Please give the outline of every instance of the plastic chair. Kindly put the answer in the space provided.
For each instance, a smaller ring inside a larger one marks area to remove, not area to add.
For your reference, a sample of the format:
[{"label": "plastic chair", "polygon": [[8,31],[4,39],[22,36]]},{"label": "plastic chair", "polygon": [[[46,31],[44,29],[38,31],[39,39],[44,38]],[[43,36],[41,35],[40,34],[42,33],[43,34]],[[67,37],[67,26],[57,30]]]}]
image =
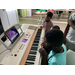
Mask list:
[{"label": "plastic chair", "polygon": [[67,53],[66,61],[66,65],[75,65],[75,52],[71,50],[68,50]]}]

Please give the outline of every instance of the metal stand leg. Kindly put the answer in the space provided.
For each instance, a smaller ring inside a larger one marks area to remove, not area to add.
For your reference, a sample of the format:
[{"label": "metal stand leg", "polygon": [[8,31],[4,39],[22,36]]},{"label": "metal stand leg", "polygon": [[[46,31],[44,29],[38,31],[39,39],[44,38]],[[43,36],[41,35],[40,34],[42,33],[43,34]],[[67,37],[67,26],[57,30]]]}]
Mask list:
[{"label": "metal stand leg", "polygon": [[39,22],[43,22],[42,17],[42,13],[40,16],[40,20],[38,20],[38,24],[42,24]]},{"label": "metal stand leg", "polygon": [[59,19],[59,10],[58,13],[57,19]]}]

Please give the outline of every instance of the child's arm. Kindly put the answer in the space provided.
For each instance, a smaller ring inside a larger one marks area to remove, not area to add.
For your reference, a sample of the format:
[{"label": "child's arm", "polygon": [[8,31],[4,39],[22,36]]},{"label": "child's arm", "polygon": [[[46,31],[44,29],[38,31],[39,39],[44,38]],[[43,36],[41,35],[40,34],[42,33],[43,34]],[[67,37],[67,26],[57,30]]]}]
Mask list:
[{"label": "child's arm", "polygon": [[69,25],[75,30],[75,24],[74,26],[73,22],[72,18],[68,20]]},{"label": "child's arm", "polygon": [[64,45],[66,42],[66,36],[69,30],[70,25],[68,23],[67,25],[64,32]]},{"label": "child's arm", "polygon": [[39,51],[42,56],[43,61],[43,65],[47,65],[48,61],[47,63],[47,54],[44,48],[40,48]]},{"label": "child's arm", "polygon": [[46,48],[47,46],[43,37],[43,43],[42,41],[41,46]]},{"label": "child's arm", "polygon": [[40,28],[43,28],[45,26],[40,26]]},{"label": "child's arm", "polygon": [[45,23],[45,22],[44,20],[41,27],[40,25],[40,28],[43,28]]}]

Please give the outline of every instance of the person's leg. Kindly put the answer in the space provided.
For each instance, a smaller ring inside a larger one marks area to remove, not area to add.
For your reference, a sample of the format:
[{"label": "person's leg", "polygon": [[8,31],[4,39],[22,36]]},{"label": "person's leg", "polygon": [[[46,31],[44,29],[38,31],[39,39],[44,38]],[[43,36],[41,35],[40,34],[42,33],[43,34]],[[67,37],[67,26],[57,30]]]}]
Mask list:
[{"label": "person's leg", "polygon": [[69,11],[68,14],[68,19],[71,14],[71,11]]},{"label": "person's leg", "polygon": [[63,11],[59,11],[59,13],[58,17],[60,18],[61,14]]},{"label": "person's leg", "polygon": [[61,15],[61,13],[64,11],[59,11],[58,17],[57,18],[59,19]]}]

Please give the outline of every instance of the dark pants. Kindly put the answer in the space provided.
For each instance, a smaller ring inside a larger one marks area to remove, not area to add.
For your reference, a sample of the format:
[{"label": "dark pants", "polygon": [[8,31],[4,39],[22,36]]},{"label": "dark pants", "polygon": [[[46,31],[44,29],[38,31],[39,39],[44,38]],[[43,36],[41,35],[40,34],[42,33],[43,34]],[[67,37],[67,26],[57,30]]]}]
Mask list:
[{"label": "dark pants", "polygon": [[[56,12],[58,15],[59,18],[60,16],[63,11],[57,11]],[[59,12],[59,14],[57,13]]]}]

